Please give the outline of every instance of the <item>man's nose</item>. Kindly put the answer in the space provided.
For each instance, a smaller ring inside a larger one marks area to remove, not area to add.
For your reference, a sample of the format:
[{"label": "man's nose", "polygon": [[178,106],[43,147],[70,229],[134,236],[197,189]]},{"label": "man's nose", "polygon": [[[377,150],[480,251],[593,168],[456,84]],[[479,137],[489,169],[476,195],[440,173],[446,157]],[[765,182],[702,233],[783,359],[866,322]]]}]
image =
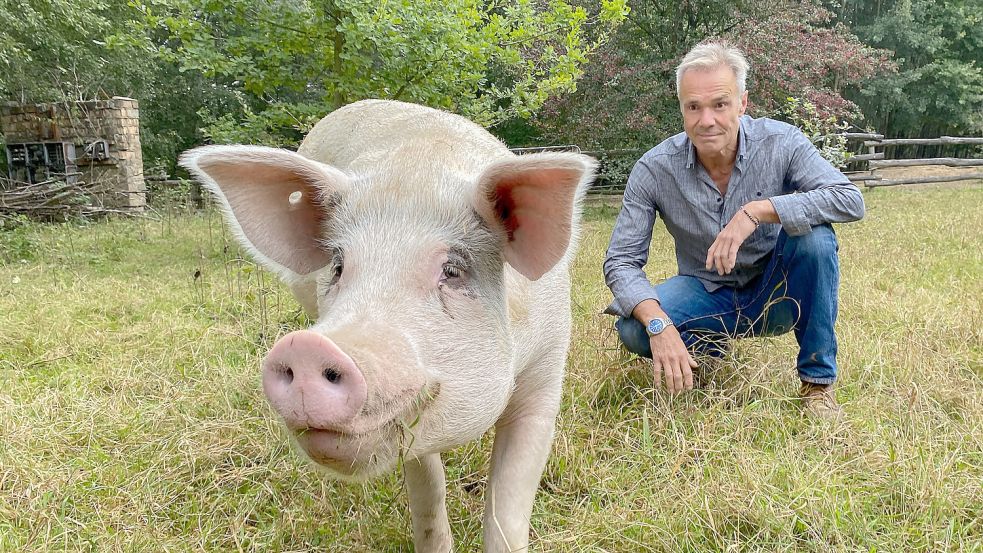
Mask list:
[{"label": "man's nose", "polygon": [[705,127],[711,127],[715,124],[715,120],[714,115],[712,110],[708,108],[700,110],[700,117],[699,122],[700,126]]}]

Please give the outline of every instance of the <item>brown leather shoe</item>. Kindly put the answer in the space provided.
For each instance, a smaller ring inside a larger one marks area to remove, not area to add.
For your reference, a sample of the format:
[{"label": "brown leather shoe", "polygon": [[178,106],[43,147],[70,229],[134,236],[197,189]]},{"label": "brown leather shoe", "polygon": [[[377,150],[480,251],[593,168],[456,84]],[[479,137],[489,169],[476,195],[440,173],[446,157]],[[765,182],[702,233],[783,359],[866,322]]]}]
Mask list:
[{"label": "brown leather shoe", "polygon": [[830,420],[835,420],[843,416],[843,411],[836,401],[833,389],[833,384],[816,384],[803,381],[799,391],[799,395],[802,401],[802,408],[804,413],[811,418]]}]

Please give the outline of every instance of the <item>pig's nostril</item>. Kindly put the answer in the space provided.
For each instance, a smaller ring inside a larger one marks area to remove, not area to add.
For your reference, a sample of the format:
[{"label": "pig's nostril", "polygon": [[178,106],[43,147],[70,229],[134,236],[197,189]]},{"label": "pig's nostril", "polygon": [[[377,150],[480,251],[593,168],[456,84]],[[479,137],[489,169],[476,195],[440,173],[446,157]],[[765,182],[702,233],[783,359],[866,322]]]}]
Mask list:
[{"label": "pig's nostril", "polygon": [[336,369],[332,367],[324,368],[323,374],[324,378],[333,384],[337,384],[341,379],[341,375]]},{"label": "pig's nostril", "polygon": [[292,368],[286,365],[282,365],[276,366],[275,372],[281,381],[288,385],[291,384],[294,378],[294,374]]}]

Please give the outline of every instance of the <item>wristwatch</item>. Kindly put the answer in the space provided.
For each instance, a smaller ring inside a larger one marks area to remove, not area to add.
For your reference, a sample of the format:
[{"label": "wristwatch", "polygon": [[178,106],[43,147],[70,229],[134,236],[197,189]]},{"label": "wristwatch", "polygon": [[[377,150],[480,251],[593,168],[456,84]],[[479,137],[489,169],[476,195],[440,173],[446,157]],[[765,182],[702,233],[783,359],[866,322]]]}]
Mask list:
[{"label": "wristwatch", "polygon": [[664,318],[655,318],[651,319],[646,327],[646,331],[649,337],[660,334],[669,326],[674,324],[668,316]]}]

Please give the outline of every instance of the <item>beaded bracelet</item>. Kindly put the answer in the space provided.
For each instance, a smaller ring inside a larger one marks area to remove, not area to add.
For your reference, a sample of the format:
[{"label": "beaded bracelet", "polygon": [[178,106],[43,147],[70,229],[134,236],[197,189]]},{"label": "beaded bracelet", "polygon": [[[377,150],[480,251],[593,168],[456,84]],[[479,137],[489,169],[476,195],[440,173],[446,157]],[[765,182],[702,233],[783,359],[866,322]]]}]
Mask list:
[{"label": "beaded bracelet", "polygon": [[760,226],[760,221],[746,210],[747,209],[743,207],[741,208],[744,214],[754,223],[755,227],[756,228]]}]

